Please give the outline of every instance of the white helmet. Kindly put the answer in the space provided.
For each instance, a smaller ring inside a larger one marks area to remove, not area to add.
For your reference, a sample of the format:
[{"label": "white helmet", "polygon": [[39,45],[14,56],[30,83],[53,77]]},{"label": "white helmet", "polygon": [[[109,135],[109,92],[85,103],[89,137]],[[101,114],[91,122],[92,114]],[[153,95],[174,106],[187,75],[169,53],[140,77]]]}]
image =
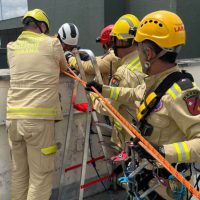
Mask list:
[{"label": "white helmet", "polygon": [[67,23],[63,24],[60,28],[59,27],[58,34],[62,42],[69,45],[76,46],[78,44],[79,34],[78,28],[73,24],[71,23]]}]

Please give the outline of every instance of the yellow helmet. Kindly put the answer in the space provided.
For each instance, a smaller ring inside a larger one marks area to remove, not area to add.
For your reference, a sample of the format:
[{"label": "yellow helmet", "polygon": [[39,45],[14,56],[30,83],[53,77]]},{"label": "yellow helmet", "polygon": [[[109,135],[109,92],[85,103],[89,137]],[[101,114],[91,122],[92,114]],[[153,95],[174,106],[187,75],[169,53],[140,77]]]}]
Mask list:
[{"label": "yellow helmet", "polygon": [[118,19],[118,20],[114,25],[114,26],[110,35],[113,36],[117,37],[117,39],[121,40],[125,40],[134,38],[136,30],[139,24],[139,21],[137,17],[131,14],[126,14],[122,16]]},{"label": "yellow helmet", "polygon": [[183,22],[182,21],[178,15],[169,11],[160,10],[160,11],[153,12],[145,16],[142,20],[137,30],[136,36],[135,37],[135,41],[140,42],[144,41],[145,40],[150,40],[152,41],[162,48],[167,49],[170,51],[170,48],[172,51],[172,48],[177,46],[184,45],[186,39],[186,35]]},{"label": "yellow helmet", "polygon": [[49,29],[49,22],[48,18],[46,14],[43,10],[39,9],[36,9],[26,12],[22,20],[23,24],[26,18],[30,17],[40,22],[44,22],[46,24],[48,31]]}]

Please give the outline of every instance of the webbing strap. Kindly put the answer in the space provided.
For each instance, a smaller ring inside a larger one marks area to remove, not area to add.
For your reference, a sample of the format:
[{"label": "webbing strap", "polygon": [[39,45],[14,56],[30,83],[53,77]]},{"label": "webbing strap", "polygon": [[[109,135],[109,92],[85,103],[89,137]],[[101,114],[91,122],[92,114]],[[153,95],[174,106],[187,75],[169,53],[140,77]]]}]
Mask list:
[{"label": "webbing strap", "polygon": [[[150,103],[152,105],[150,106],[146,103],[149,96],[147,96],[141,103],[141,107],[143,103],[145,105],[147,109],[145,113],[143,114],[139,120],[142,121],[144,121],[147,116],[151,113],[162,97],[166,92],[169,88],[171,88],[173,84],[181,80],[182,79],[186,78],[192,80],[190,81],[194,81],[192,75],[184,71],[182,72],[174,72],[166,77],[156,89],[154,92],[156,95],[155,99],[151,99],[154,101]],[[150,94],[151,96],[151,93]],[[139,109],[140,111],[140,108]]]},{"label": "webbing strap", "polygon": [[194,80],[191,74],[188,73],[184,71],[180,72],[175,72],[167,76],[157,88],[156,87],[155,93],[159,95],[159,96],[161,95],[163,96],[168,89],[176,82],[177,82],[182,79],[186,78],[192,81],[193,82]]}]

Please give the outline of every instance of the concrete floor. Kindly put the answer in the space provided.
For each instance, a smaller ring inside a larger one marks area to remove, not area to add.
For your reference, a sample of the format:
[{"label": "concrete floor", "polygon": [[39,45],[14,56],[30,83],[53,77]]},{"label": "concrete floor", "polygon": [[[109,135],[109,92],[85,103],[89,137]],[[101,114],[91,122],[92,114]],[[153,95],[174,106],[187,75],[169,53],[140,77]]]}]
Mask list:
[{"label": "concrete floor", "polygon": [[114,191],[109,190],[95,195],[93,196],[87,197],[89,198],[84,198],[84,200],[125,200],[127,195],[125,191],[126,190],[122,190]]}]

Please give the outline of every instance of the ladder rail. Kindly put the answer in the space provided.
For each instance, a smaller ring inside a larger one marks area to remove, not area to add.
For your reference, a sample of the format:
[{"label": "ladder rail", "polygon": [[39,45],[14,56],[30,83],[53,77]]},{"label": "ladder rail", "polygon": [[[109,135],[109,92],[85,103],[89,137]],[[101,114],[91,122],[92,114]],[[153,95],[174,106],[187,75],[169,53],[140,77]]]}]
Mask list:
[{"label": "ladder rail", "polygon": [[[100,127],[97,122],[99,121],[95,112],[92,112],[92,106],[91,99],[88,93],[86,91],[85,93],[88,104],[87,114],[86,119],[85,136],[84,147],[82,162],[82,166],[81,175],[80,185],[79,200],[83,200],[84,194],[84,188],[80,187],[84,185],[86,176],[87,161],[89,145],[90,128],[92,117],[94,121],[100,142],[101,141],[103,141],[103,136]],[[76,97],[78,86],[78,81],[75,81],[73,87],[72,92],[72,96],[69,114],[68,122],[68,126],[66,132],[66,134],[64,140],[64,148],[61,161],[60,180],[58,190],[58,200],[62,200],[63,187],[65,175],[64,170],[64,165],[69,152],[70,140],[72,132],[73,125],[74,113],[75,110],[73,106],[73,101]],[[96,61],[96,59],[92,51],[88,49],[82,49],[80,50],[74,49],[73,52],[78,65],[80,74],[82,79],[86,81],[86,77],[81,61],[79,53],[84,52],[82,53],[87,53],[90,59],[95,71],[96,77],[99,83],[103,83],[100,71]],[[105,158],[108,158],[107,152],[105,146],[101,145],[103,152]],[[109,173],[109,168],[107,164],[107,169]]]},{"label": "ladder rail", "polygon": [[[90,59],[92,64],[95,71],[95,75],[97,79],[97,81],[101,84],[103,84],[103,81],[99,68],[94,54],[91,50],[87,49],[81,49],[77,50],[81,53],[85,53],[88,54],[88,55]],[[86,79],[85,80],[86,82]]]},{"label": "ladder rail", "polygon": [[[84,148],[83,159],[81,176],[81,180],[80,184],[81,186],[84,185],[85,181],[86,169],[87,165],[87,161],[89,142],[90,126],[92,117],[95,122],[98,122],[98,120],[96,112],[92,112],[92,110],[91,105],[92,105],[90,96],[86,93],[88,95],[86,95],[88,103],[88,109],[87,124]],[[78,68],[79,66],[79,71],[83,80],[87,81],[86,78],[85,72],[84,72],[82,63],[80,57],[79,53],[87,53],[89,56],[95,71],[96,77],[99,83],[103,83],[100,71],[96,61],[96,59],[92,51],[87,49],[82,49],[80,50],[74,49],[73,53],[74,53],[77,62]],[[103,136],[100,128],[97,123],[96,126],[96,127],[98,135],[100,141],[103,141]],[[81,188],[80,186],[79,199],[80,200],[82,200],[84,195],[84,188]],[[103,152],[104,156],[108,159],[108,155],[106,149],[103,145],[101,145]],[[108,173],[110,173],[108,164],[105,166],[107,167]]]},{"label": "ladder rail", "polygon": [[[63,153],[61,161],[60,179],[58,190],[58,200],[61,200],[62,197],[63,185],[62,185],[64,181],[64,168],[65,158],[67,157],[69,149],[71,135],[72,131],[72,127],[74,116],[74,110],[72,102],[70,105],[69,117],[68,121],[68,125],[66,133],[64,140],[64,146]],[[78,81],[74,81],[74,86],[73,86],[71,102],[73,101],[74,96],[76,96],[77,89],[78,83]]]},{"label": "ladder rail", "polygon": [[[85,181],[86,172],[87,162],[88,152],[89,144],[90,126],[92,117],[91,114],[92,113],[91,102],[90,98],[87,94],[86,96],[88,104],[88,107],[86,121],[86,129],[84,145],[83,157],[82,166],[81,175],[80,186],[83,185],[84,185]],[[85,72],[84,72],[80,57],[79,53],[77,49],[73,49],[75,50],[73,51],[76,59],[77,65],[78,65],[80,74],[83,80],[86,80]],[[82,200],[84,195],[84,189],[81,189],[80,187],[79,196],[79,200]]]},{"label": "ladder rail", "polygon": [[[97,80],[100,84],[104,84],[103,83],[102,77],[94,54],[91,50],[87,49],[81,49],[77,50],[79,51],[75,50],[75,54],[80,53],[84,53],[88,54],[89,57],[92,63],[93,67],[94,68]],[[83,69],[83,67],[79,56],[77,64],[81,67],[79,69],[81,74],[83,74],[83,78],[81,78],[85,81],[87,81],[86,78],[85,73]],[[103,142],[104,141],[100,126],[99,127],[98,123],[96,125],[96,127],[99,139]],[[106,147],[102,145],[101,144],[103,152],[106,158],[106,160],[109,156],[106,150]],[[96,112],[92,112],[93,121],[98,122],[98,119]],[[110,172],[109,167],[107,164],[107,169],[110,174]]]}]

